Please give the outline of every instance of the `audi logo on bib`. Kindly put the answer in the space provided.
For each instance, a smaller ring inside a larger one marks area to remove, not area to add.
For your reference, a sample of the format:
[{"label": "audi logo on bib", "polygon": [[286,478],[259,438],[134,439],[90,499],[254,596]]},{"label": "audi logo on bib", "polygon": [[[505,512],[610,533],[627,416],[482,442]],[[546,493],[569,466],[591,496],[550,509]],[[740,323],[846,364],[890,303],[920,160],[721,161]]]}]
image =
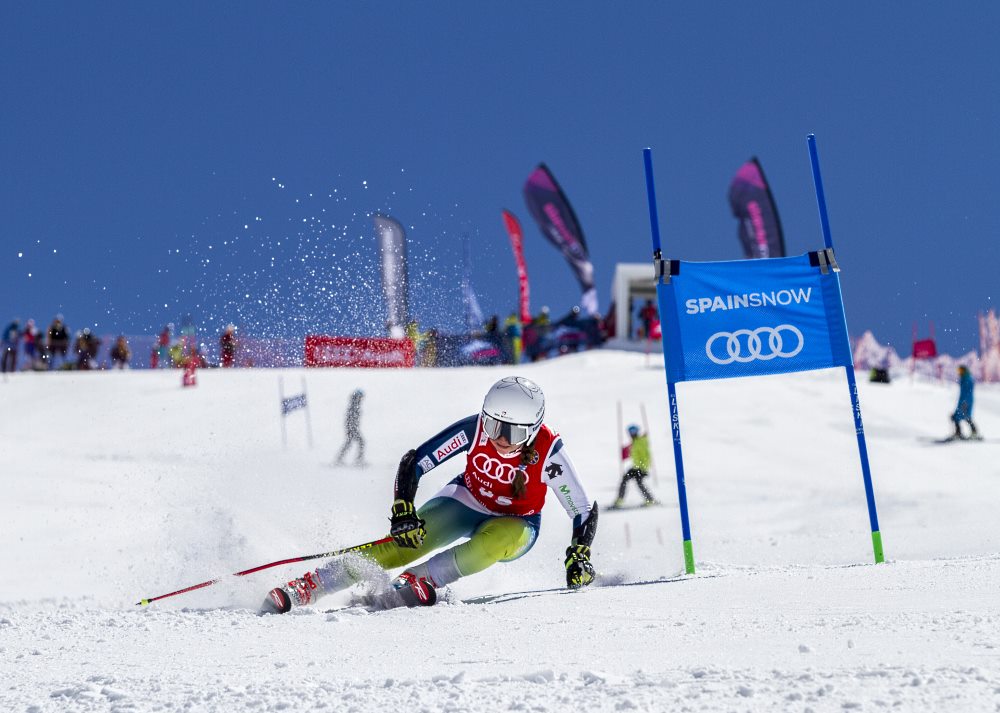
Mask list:
[{"label": "audi logo on bib", "polygon": [[[804,338],[802,332],[791,324],[783,324],[776,327],[761,327],[753,330],[741,329],[731,332],[718,332],[710,336],[705,345],[705,351],[709,359],[716,364],[725,365],[735,362],[746,363],[756,360],[767,361],[776,358],[789,359],[799,354],[804,346]],[[724,349],[725,353],[719,353]]]},{"label": "audi logo on bib", "polygon": [[477,453],[472,460],[472,464],[476,471],[484,475],[489,478],[502,484],[511,484],[518,469],[513,465],[502,462],[483,453]]}]

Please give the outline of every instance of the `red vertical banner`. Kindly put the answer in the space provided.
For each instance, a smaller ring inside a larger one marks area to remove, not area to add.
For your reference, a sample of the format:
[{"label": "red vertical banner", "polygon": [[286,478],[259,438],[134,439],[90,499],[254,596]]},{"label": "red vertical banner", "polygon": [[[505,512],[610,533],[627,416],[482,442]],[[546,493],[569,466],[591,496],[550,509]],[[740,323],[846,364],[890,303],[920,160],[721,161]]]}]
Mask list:
[{"label": "red vertical banner", "polygon": [[513,214],[508,211],[503,210],[503,218],[506,229],[510,237],[515,260],[519,284],[519,308],[521,323],[526,324],[531,323],[531,316],[529,302],[529,283],[523,251],[523,233],[519,222]]}]

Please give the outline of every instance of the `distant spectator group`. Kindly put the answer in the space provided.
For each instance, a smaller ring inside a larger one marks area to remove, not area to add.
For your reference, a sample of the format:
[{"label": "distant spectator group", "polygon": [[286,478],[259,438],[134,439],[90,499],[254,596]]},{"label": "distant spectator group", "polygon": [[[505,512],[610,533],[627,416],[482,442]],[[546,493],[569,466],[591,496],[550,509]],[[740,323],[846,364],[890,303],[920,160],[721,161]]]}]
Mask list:
[{"label": "distant spectator group", "polygon": [[500,356],[499,363],[514,364],[537,361],[553,356],[580,351],[598,346],[608,338],[601,317],[583,315],[579,307],[575,306],[562,319],[552,322],[549,308],[543,306],[539,313],[526,322],[522,321],[517,312],[511,312],[501,324],[497,315],[492,316],[484,326],[483,334],[477,336],[497,346]]},{"label": "distant spectator group", "polygon": [[[218,361],[210,363],[190,316],[185,316],[178,329],[170,322],[153,334],[137,337],[131,346],[125,335],[99,337],[94,328],[87,327],[73,332],[58,313],[46,329],[40,329],[33,320],[13,319],[0,334],[0,368],[1,372],[109,369],[128,369],[133,366],[138,348],[141,365],[156,369],[183,369],[219,366],[224,368],[251,367],[259,358],[272,365],[274,355],[290,360],[294,358],[287,348],[295,343],[291,339],[241,340],[234,324],[225,326],[218,338]],[[552,321],[548,307],[542,307],[538,314],[524,322],[516,310],[502,320],[499,315],[492,315],[478,331],[443,335],[435,328],[421,329],[414,319],[405,324],[405,335],[413,343],[416,367],[512,364],[526,363],[600,346],[608,337],[603,318],[583,314],[579,307],[573,307],[563,318]]]},{"label": "distant spectator group", "polygon": [[[78,331],[72,338],[61,314],[57,314],[44,332],[39,329],[33,319],[28,319],[23,326],[17,317],[5,327],[0,342],[0,368],[4,373],[18,371],[19,354],[23,351],[24,361],[20,363],[22,370],[45,371],[57,369],[69,369],[86,370],[99,367],[96,362],[101,343],[100,339],[89,327]],[[112,365],[127,369],[130,356],[127,343],[122,335],[116,343],[118,359],[115,355],[116,349],[112,350]]]},{"label": "distant spectator group", "polygon": [[[173,336],[174,324],[170,323],[164,326],[157,339],[150,353],[150,368],[208,368],[210,365],[204,352],[203,345],[198,342],[195,328],[189,316],[185,316],[177,338]],[[231,334],[231,339],[236,340],[233,332],[235,328],[229,325],[226,332]],[[224,332],[221,343],[225,346],[226,334]],[[232,349],[235,349],[235,341],[233,341]]]},{"label": "distant spectator group", "polygon": [[[0,332],[0,372],[111,369],[128,370],[133,364],[134,353],[125,334],[107,338],[107,348],[101,357],[102,340],[93,329],[88,327],[72,333],[61,314],[57,314],[45,330],[40,329],[33,318],[23,323],[16,317]],[[210,367],[204,351],[204,345],[198,343],[195,327],[189,317],[185,318],[175,339],[173,324],[166,324],[156,338],[147,338],[146,345],[153,341],[148,363],[151,368],[184,368],[193,365],[199,368]],[[236,367],[239,348],[235,325],[229,324],[220,337],[220,365],[224,367]]]}]

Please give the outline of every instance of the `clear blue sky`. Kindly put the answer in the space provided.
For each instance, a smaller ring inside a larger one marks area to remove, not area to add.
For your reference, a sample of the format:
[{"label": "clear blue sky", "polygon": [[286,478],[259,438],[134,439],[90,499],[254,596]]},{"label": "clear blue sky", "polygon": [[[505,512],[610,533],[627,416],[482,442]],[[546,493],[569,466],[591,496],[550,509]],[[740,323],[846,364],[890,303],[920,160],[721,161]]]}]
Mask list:
[{"label": "clear blue sky", "polygon": [[578,285],[559,254],[543,240],[524,206],[520,186],[539,160],[548,163],[574,205],[592,251],[602,310],[607,308],[614,263],[649,260],[651,250],[640,150],[653,146],[665,253],[685,259],[737,259],[741,254],[725,195],[732,173],[753,154],[759,157],[774,191],[791,254],[822,246],[805,135],[817,135],[851,333],[869,330],[906,352],[914,320],[924,333],[933,321],[941,348],[956,353],[977,347],[976,312],[995,306],[1000,218],[997,177],[1000,164],[1000,5],[986,3],[346,2],[2,3],[0,22],[0,319],[33,317],[44,325],[62,311],[70,327],[143,334],[189,313],[211,334],[229,321],[260,334],[376,333],[383,321],[370,212],[389,212],[407,225],[413,259],[411,307],[425,325],[459,326],[462,235],[474,242],[473,282],[486,312],[509,312],[516,303],[516,274],[499,211],[511,208],[524,224],[533,309],[546,303],[558,315],[576,303]]}]

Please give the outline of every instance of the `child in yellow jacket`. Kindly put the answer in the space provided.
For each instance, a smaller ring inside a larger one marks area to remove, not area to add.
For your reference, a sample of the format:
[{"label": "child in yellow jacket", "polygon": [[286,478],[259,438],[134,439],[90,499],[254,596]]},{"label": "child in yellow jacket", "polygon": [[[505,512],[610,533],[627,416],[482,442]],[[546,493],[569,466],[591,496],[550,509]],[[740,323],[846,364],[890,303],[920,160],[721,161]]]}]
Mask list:
[{"label": "child in yellow jacket", "polygon": [[644,499],[644,506],[656,505],[658,502],[643,481],[648,477],[651,460],[649,441],[648,436],[640,433],[639,426],[632,424],[627,428],[631,443],[622,449],[622,460],[632,459],[632,467],[625,472],[620,483],[617,498],[612,507],[618,508],[623,506],[627,483],[634,479]]}]

